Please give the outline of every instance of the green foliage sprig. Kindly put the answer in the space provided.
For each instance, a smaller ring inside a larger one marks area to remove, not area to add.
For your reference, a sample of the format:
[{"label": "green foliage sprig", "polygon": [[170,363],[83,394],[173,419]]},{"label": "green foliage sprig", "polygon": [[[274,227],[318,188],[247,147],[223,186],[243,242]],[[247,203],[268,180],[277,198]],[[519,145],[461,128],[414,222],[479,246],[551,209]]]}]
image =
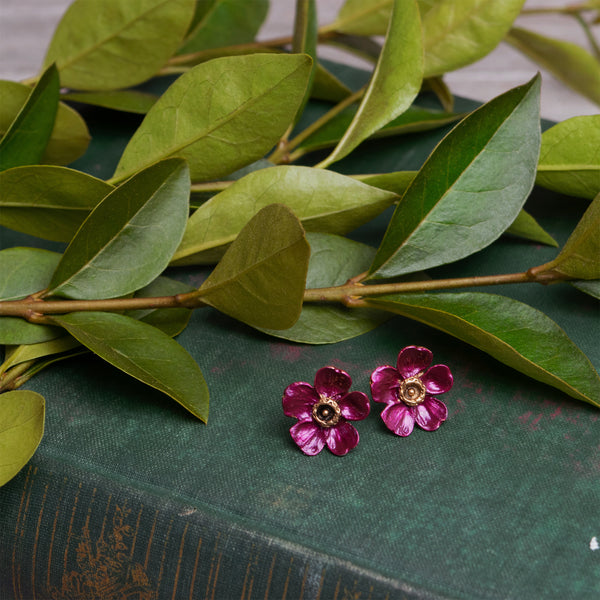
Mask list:
[{"label": "green foliage sprig", "polygon": [[[444,73],[481,59],[503,39],[549,67],[569,85],[599,104],[600,70],[592,25],[599,18],[597,1],[558,10],[580,20],[592,51],[512,27],[524,0],[490,3],[444,0],[347,0],[333,24],[317,27],[317,0],[298,0],[292,36],[259,42],[254,39],[268,11],[268,0],[213,0],[210,4],[193,0],[74,0],[55,31],[40,76],[23,83],[0,81],[0,226],[68,245],[63,253],[20,247],[0,250],[0,343],[6,345],[0,380],[0,448],[10,464],[0,469],[0,485],[12,478],[32,455],[43,434],[44,400],[33,392],[13,391],[46,366],[89,350],[123,371],[170,396],[198,418],[207,421],[209,389],[197,364],[173,338],[187,326],[191,309],[212,307],[268,334],[303,343],[334,343],[369,331],[396,313],[435,327],[478,348],[510,366],[573,397],[600,407],[600,378],[587,358],[548,316],[509,297],[460,289],[502,284],[570,282],[586,293],[600,298],[600,117],[576,117],[540,133],[539,76],[465,115],[453,112],[453,97],[443,81]],[[586,213],[554,260],[516,273],[432,280],[429,270],[476,254],[507,232],[538,243],[557,244],[523,208],[534,184],[591,201]],[[371,138],[424,131],[457,122],[419,170],[346,176],[328,168]],[[71,101],[144,115],[110,178],[104,180],[67,166],[85,152],[90,138],[85,120],[67,104]],[[352,91],[318,60],[318,47],[330,43],[374,62],[367,84]],[[343,236],[394,206],[386,232],[377,250]],[[201,286],[195,289],[162,274],[168,266],[216,265]],[[306,124],[302,119],[310,98],[330,102],[330,109]],[[157,94],[134,87],[165,74],[176,77]],[[422,91],[433,90],[444,110],[419,105]]]}]

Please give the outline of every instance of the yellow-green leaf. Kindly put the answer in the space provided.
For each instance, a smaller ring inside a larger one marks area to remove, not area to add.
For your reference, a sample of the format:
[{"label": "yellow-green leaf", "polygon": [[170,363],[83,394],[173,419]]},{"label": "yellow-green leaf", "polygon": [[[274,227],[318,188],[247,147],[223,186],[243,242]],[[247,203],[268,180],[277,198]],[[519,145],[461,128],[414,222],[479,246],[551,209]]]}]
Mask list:
[{"label": "yellow-green leaf", "polygon": [[310,254],[310,248],[300,222],[285,205],[272,204],[260,210],[242,230],[214,270],[198,291],[198,295],[204,302],[233,317],[255,327],[285,329],[292,326],[300,315]]},{"label": "yellow-green leaf", "polygon": [[109,90],[129,87],[145,81],[155,75],[177,48],[186,32],[194,12],[195,0],[101,0],[75,0],[69,7],[57,27],[46,54],[44,65],[56,63],[63,86],[80,90]]},{"label": "yellow-green leaf", "polygon": [[574,117],[555,125],[543,133],[542,137],[536,182],[540,186],[568,195],[592,199],[600,192],[600,115],[591,115]]},{"label": "yellow-green leaf", "polygon": [[44,430],[45,408],[44,398],[35,392],[18,390],[4,393],[0,395],[0,487],[10,480],[24,467],[34,454],[43,436]]},{"label": "yellow-green leaf", "polygon": [[357,112],[345,133],[331,154],[317,166],[324,167],[346,156],[364,140],[409,108],[420,89],[423,75],[423,53],[419,12],[415,0],[394,0],[394,6],[385,42],[368,86]]},{"label": "yellow-green leaf", "polygon": [[[80,157],[88,147],[90,136],[85,122],[77,112],[62,102],[59,102],[55,122],[48,142],[41,158],[40,163],[66,165]],[[0,81],[0,135],[4,134],[25,103],[31,91],[29,87],[20,83],[11,81]]]},{"label": "yellow-green leaf", "polygon": [[163,158],[177,156],[185,158],[189,165],[192,181],[196,182],[224,176],[262,157],[280,138],[294,118],[307,85],[312,61],[306,55],[255,54],[246,56],[223,57],[200,64],[177,79],[150,110],[123,152],[113,179],[120,182],[143,168]]},{"label": "yellow-green leaf", "polygon": [[560,80],[600,106],[600,62],[582,47],[571,42],[553,39],[521,28],[512,28],[506,37],[506,41],[512,45],[538,64],[547,69]]}]

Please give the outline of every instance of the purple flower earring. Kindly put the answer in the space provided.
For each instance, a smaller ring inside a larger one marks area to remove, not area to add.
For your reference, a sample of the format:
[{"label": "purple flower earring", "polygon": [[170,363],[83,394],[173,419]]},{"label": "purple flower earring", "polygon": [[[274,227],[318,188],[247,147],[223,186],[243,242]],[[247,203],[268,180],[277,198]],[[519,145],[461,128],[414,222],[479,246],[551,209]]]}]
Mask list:
[{"label": "purple flower earring", "polygon": [[415,423],[421,428],[427,431],[433,431],[439,428],[442,422],[447,419],[447,406],[434,396],[445,393],[452,388],[453,378],[449,368],[445,365],[438,364],[430,367],[433,357],[432,352],[425,347],[409,346],[401,350],[398,356],[396,368],[386,365],[378,367],[371,375],[371,394],[374,401],[387,404],[380,416],[388,428],[398,436],[409,436],[413,430]]},{"label": "purple flower earring", "polygon": [[352,382],[351,377],[345,372],[329,365],[318,370],[315,377],[314,386],[304,382],[294,382],[286,388],[282,401],[284,413],[288,416],[297,418],[298,422],[290,428],[291,436],[302,452],[307,455],[317,455],[326,444],[330,451],[339,456],[344,456],[359,443],[359,433],[348,421],[357,421],[366,418],[370,410],[369,399],[363,392],[355,391],[349,392]]}]

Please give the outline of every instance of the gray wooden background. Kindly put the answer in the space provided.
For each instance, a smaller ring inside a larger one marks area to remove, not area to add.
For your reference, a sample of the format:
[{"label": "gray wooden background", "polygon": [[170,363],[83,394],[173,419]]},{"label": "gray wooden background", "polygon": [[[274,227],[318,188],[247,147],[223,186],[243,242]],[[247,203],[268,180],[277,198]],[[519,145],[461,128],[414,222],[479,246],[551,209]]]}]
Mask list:
[{"label": "gray wooden background", "polygon": [[[475,64],[448,74],[446,80],[454,94],[485,101],[531,78],[538,70],[542,71],[543,80],[542,93],[542,117],[559,121],[577,115],[598,114],[599,107],[567,88],[553,77],[506,44],[501,43],[495,51]],[[20,80],[34,75],[38,71],[55,25],[72,0],[0,0],[0,79]],[[520,26],[586,46],[585,35],[575,19],[553,15],[532,15],[520,17],[518,22]],[[294,0],[271,0],[271,8],[267,21],[260,33],[261,39],[290,34],[293,20]],[[330,23],[345,0],[318,0],[319,19],[322,24]],[[538,7],[563,6],[575,0],[528,0],[525,6],[529,8]],[[360,62],[341,53],[323,51],[322,56],[361,66]]]}]

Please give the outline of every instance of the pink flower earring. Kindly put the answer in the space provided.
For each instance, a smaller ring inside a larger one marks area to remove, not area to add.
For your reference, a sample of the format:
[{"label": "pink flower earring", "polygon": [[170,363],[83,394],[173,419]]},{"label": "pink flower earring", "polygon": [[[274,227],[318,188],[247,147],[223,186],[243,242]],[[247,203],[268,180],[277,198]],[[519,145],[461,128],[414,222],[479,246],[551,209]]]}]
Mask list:
[{"label": "pink flower earring", "polygon": [[438,364],[430,367],[433,357],[432,352],[425,347],[409,346],[401,350],[398,356],[396,368],[386,365],[378,367],[371,375],[371,393],[373,401],[387,404],[381,415],[386,426],[395,434],[404,437],[410,435],[416,423],[422,430],[435,431],[446,420],[448,411],[446,405],[434,396],[445,393],[452,388],[453,378],[449,368],[445,365]]},{"label": "pink flower earring", "polygon": [[365,393],[357,391],[349,392],[352,382],[351,377],[345,372],[330,365],[317,370],[314,385],[304,382],[294,382],[286,388],[282,401],[284,413],[299,420],[290,429],[291,436],[302,452],[307,455],[317,455],[326,444],[330,451],[339,456],[344,456],[359,443],[359,432],[347,421],[358,421],[366,418],[370,410],[369,399]]}]

